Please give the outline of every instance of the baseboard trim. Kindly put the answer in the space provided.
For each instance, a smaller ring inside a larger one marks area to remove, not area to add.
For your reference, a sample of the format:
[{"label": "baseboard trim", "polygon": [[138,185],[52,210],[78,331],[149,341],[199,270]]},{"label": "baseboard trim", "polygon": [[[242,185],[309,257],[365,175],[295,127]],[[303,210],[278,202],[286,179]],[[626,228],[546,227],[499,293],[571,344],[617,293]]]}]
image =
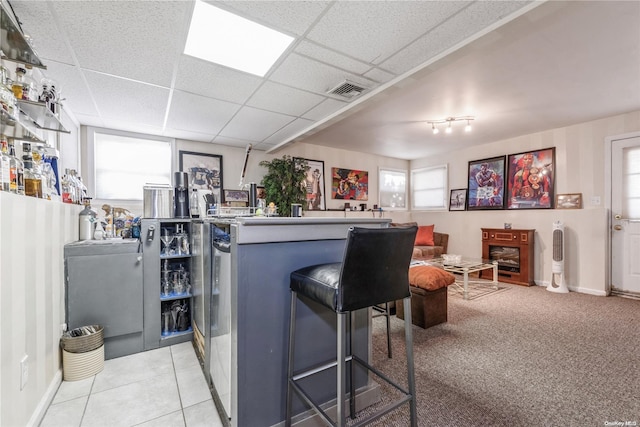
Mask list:
[{"label": "baseboard trim", "polygon": [[62,371],[63,370],[59,369],[55,372],[54,376],[45,393],[38,404],[31,417],[27,424],[27,427],[35,427],[39,426],[46,413],[46,412],[54,398],[57,391],[62,381]]},{"label": "baseboard trim", "polygon": [[[577,287],[568,285],[567,287],[570,291],[580,293],[593,295],[598,296],[608,296],[608,293],[604,290],[596,290],[588,288]],[[550,283],[549,281],[535,281],[535,285],[543,287],[548,287]]]}]

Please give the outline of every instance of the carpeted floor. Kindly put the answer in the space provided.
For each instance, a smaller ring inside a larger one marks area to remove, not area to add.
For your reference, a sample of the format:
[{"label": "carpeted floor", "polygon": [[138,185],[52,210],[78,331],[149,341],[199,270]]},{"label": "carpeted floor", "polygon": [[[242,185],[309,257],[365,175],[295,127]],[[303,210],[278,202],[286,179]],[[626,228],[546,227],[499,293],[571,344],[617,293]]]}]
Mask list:
[{"label": "carpeted floor", "polygon": [[[549,292],[543,287],[524,287],[502,284],[507,289],[469,301],[450,294],[448,304],[448,322],[425,330],[413,326],[419,426],[612,426],[619,422],[640,426],[640,301],[618,297],[600,297],[576,293],[560,294]],[[392,321],[393,359],[387,359],[384,318],[374,318],[373,355],[374,364],[406,385],[403,322],[393,316]],[[408,426],[408,404],[378,421],[377,426]]]}]

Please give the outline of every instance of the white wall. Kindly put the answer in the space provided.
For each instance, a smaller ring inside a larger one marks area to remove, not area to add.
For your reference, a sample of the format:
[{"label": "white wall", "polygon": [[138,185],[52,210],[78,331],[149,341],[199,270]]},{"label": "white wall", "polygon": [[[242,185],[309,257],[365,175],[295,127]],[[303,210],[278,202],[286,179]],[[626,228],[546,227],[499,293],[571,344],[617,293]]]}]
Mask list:
[{"label": "white wall", "polygon": [[[65,322],[64,303],[64,276],[63,245],[78,239],[78,214],[82,207],[78,206],[0,192],[0,337],[0,426],[24,426],[38,423],[38,417],[43,415],[49,399],[53,397],[61,378],[61,358],[59,344],[61,333],[60,325]],[[28,381],[24,389],[20,391],[20,362],[24,355],[28,356]]]},{"label": "white wall", "polygon": [[583,210],[519,210],[444,212],[412,212],[413,219],[422,224],[436,224],[435,230],[450,234],[448,252],[481,258],[481,228],[502,228],[505,222],[512,223],[513,228],[536,229],[535,256],[536,260],[534,278],[536,283],[546,285],[550,280],[552,221],[562,220],[566,228],[566,278],[570,289],[604,296],[609,291],[606,274],[608,270],[607,248],[609,235],[606,205],[592,205],[591,198],[596,195],[604,204],[606,191],[604,187],[605,180],[604,155],[606,137],[640,130],[640,111],[571,126],[514,138],[439,156],[411,161],[411,169],[447,163],[449,168],[449,188],[467,188],[468,162],[485,158],[556,146],[555,181],[555,193],[582,193],[584,205]]}]

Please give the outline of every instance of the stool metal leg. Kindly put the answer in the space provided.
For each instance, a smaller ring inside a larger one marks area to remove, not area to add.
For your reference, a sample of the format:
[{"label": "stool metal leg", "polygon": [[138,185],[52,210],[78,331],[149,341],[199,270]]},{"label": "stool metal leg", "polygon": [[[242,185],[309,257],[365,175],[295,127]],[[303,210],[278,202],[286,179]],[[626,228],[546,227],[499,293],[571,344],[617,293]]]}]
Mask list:
[{"label": "stool metal leg", "polygon": [[293,392],[291,383],[293,380],[294,368],[295,328],[297,300],[297,294],[295,291],[291,291],[291,296],[289,334],[288,357],[287,387],[286,398],[286,410],[285,427],[291,427],[292,409],[292,396]]},{"label": "stool metal leg", "polygon": [[346,413],[345,409],[346,391],[346,338],[345,334],[346,328],[346,317],[350,313],[337,313],[337,397],[337,414],[336,427],[344,427],[346,424]]},{"label": "stool metal leg", "polygon": [[388,358],[392,358],[391,338],[390,337],[390,313],[389,304],[387,301],[385,304],[385,316],[386,318],[387,336]]},{"label": "stool metal leg", "polygon": [[416,391],[415,380],[414,360],[413,353],[413,343],[411,315],[411,300],[409,296],[403,300],[403,305],[405,316],[405,340],[407,363],[408,386],[411,397],[409,404],[410,406],[410,411],[411,427],[417,427]]},{"label": "stool metal leg", "polygon": [[[350,418],[355,418],[356,410],[356,400],[355,375],[354,362],[352,357],[348,364],[350,383]],[[348,317],[349,323],[348,328],[349,340],[348,355],[351,356],[353,355],[354,347],[353,341],[354,333],[353,325],[355,312],[349,312]]]}]

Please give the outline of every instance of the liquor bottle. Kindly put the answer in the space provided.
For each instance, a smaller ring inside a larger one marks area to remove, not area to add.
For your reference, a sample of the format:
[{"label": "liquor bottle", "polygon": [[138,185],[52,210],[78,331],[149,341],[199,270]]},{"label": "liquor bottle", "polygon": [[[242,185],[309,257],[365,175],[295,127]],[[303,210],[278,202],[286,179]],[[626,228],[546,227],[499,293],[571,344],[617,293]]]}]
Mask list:
[{"label": "liquor bottle", "polygon": [[25,142],[22,144],[23,154],[22,158],[24,167],[24,191],[27,196],[41,198],[43,197],[42,186],[42,179],[34,163],[31,150],[31,144]]},{"label": "liquor bottle", "polygon": [[192,193],[190,197],[190,210],[191,218],[200,218],[198,192],[196,188],[192,188]]},{"label": "liquor bottle", "polygon": [[10,191],[10,158],[8,152],[8,143],[7,139],[5,135],[0,135],[0,143],[1,147],[0,160],[0,190],[8,192]]},{"label": "liquor bottle", "polygon": [[22,195],[26,194],[25,193],[24,182],[24,167],[22,161],[16,156],[15,152],[15,148],[13,144],[9,144],[10,168],[10,192]]},{"label": "liquor bottle", "polygon": [[65,170],[65,174],[62,179],[62,199],[63,203],[73,203],[72,200],[71,194],[72,190],[70,179],[70,171],[67,167]]}]

